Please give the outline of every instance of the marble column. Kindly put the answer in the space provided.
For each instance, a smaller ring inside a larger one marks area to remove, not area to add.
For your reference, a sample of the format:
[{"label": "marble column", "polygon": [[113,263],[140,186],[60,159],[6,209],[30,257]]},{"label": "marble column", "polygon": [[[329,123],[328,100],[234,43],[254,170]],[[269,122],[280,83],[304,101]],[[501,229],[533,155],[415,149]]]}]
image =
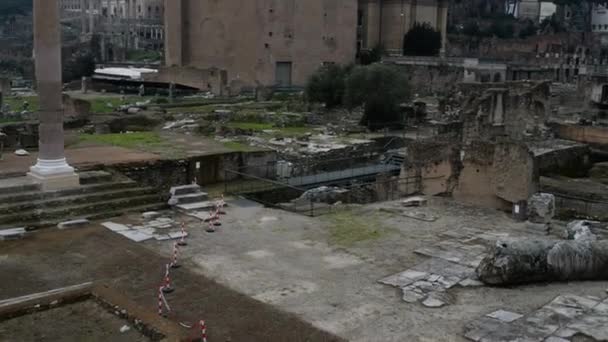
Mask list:
[{"label": "marble column", "polygon": [[62,77],[60,15],[58,0],[34,0],[34,50],[35,68],[39,101],[39,153],[36,165],[30,168],[28,175],[39,182],[43,190],[55,190],[79,186],[79,178],[72,167],[68,165],[64,153],[63,110],[62,97]]}]

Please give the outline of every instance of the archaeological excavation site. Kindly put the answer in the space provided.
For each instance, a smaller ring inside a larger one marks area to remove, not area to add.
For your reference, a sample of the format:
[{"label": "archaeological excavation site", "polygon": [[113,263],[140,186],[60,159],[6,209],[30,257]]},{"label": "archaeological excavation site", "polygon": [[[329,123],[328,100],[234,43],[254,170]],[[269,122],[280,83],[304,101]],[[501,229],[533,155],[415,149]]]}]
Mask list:
[{"label": "archaeological excavation site", "polygon": [[0,0],[0,342],[74,341],[329,342],[608,342],[608,2],[593,0]]}]

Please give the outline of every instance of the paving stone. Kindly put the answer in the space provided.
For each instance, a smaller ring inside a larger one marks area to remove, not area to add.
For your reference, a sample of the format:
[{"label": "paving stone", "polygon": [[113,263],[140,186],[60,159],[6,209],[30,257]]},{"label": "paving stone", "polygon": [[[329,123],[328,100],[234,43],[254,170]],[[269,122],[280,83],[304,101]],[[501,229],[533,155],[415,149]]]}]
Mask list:
[{"label": "paving stone", "polygon": [[60,229],[65,229],[83,227],[89,225],[90,221],[87,219],[76,219],[78,220],[73,220],[59,223],[57,226]]},{"label": "paving stone", "polygon": [[452,303],[453,302],[453,298],[448,294],[444,292],[431,292],[427,297],[427,298],[422,301],[422,303],[425,307],[434,308],[439,308],[447,305]]},{"label": "paving stone", "polygon": [[164,241],[169,240],[172,238],[167,234],[155,234],[154,237],[157,241]]},{"label": "paving stone", "polygon": [[582,334],[590,337],[598,341],[608,341],[608,316],[602,315],[583,315],[581,318],[574,321],[567,326],[568,329],[571,329],[581,333]]},{"label": "paving stone", "polygon": [[168,235],[170,239],[177,239],[182,237],[182,235],[187,238],[188,234],[187,232],[182,233],[181,231],[178,232],[170,232]]},{"label": "paving stone", "polygon": [[458,283],[460,286],[467,287],[472,287],[482,286],[486,285],[482,282],[478,280],[467,278]]},{"label": "paving stone", "polygon": [[402,300],[408,303],[415,303],[425,298],[427,296],[407,287],[402,289]]},{"label": "paving stone", "polygon": [[428,277],[428,273],[411,270],[406,270],[406,271],[398,273],[394,275],[379,280],[380,283],[391,286],[399,287],[403,287],[409,285],[418,280],[425,279]]},{"label": "paving stone", "polygon": [[546,341],[543,342],[569,342],[571,341],[558,337],[551,336],[544,340]]},{"label": "paving stone", "polygon": [[149,211],[151,212],[146,212],[142,213],[142,218],[149,220],[155,219],[156,218],[160,216],[161,214],[155,211]]},{"label": "paving stone", "polygon": [[494,312],[487,315],[485,316],[496,319],[503,322],[510,323],[523,317],[525,317],[523,315],[516,313],[508,311],[502,310],[498,310]]},{"label": "paving stone", "polygon": [[105,222],[101,225],[115,232],[119,232],[129,230],[129,226],[128,228],[126,225],[110,222]]}]

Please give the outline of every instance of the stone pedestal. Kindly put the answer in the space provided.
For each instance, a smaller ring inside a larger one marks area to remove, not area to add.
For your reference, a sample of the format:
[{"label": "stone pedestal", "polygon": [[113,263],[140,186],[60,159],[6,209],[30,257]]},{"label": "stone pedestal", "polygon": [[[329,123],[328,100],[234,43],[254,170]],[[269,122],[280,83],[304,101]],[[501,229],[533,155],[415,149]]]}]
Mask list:
[{"label": "stone pedestal", "polygon": [[35,67],[40,108],[38,113],[40,125],[39,130],[39,152],[37,164],[32,167],[27,175],[40,183],[43,190],[56,190],[75,187],[79,186],[79,177],[66,161],[64,151],[62,84],[61,47],[59,5],[58,0],[34,0],[34,51]]}]

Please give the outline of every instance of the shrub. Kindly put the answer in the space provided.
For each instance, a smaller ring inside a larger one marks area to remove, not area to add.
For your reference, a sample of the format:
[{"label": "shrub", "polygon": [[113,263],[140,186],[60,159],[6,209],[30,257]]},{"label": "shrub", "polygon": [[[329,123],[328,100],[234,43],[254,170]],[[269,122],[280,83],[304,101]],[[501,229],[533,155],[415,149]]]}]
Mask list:
[{"label": "shrub", "polygon": [[339,65],[331,64],[329,65],[324,65],[311,76],[306,86],[306,90],[305,91],[308,101],[315,102],[324,103],[327,108],[333,108],[341,105],[343,100],[345,88],[345,78],[351,67],[344,67]]},{"label": "shrub", "polygon": [[417,23],[404,37],[403,55],[424,56],[434,56],[439,54],[441,47],[441,39],[442,41],[441,33],[434,29],[427,23],[421,24]]},{"label": "shrub", "polygon": [[362,119],[361,124],[374,129],[383,127],[389,124],[395,123],[399,120],[400,104],[410,99],[410,91],[408,81],[406,76],[396,68],[390,66],[378,64],[367,66],[360,66],[355,68],[346,79],[345,102],[351,108],[358,106],[363,105],[364,109],[364,115]]},{"label": "shrub", "polygon": [[380,62],[382,58],[386,53],[385,49],[383,45],[376,45],[375,47],[370,50],[366,50],[361,52],[359,58],[360,64],[365,65],[374,64],[372,63]]}]

